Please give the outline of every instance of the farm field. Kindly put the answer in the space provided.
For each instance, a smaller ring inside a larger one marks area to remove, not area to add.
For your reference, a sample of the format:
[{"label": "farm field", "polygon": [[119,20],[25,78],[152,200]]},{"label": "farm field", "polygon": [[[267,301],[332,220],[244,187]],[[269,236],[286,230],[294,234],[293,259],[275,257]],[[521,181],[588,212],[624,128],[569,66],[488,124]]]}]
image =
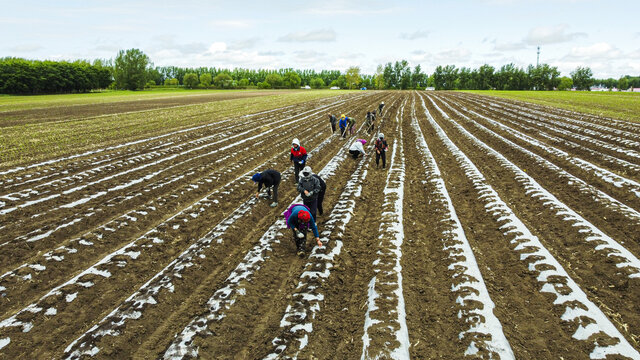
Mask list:
[{"label": "farm field", "polygon": [[626,92],[600,92],[578,91],[465,91],[472,93],[528,102],[575,111],[587,113],[599,116],[640,122],[640,93]]},{"label": "farm field", "polygon": [[[173,92],[156,92],[142,93],[137,101],[131,98],[135,95],[113,97],[109,93],[92,95],[96,96],[96,103],[69,105],[75,99],[86,99],[87,94],[71,95],[71,99],[48,107],[13,111],[0,109],[0,163],[3,167],[25,163],[38,163],[38,160],[74,153],[80,153],[110,145],[117,146],[123,142],[129,142],[155,135],[161,135],[171,130],[177,131],[197,125],[205,125],[212,121],[242,113],[260,112],[313,99],[336,96],[334,91],[288,91],[215,91]],[[30,104],[41,105],[43,96],[36,96]],[[6,99],[28,99],[28,97],[13,96]],[[109,100],[106,104],[99,100]],[[52,98],[60,98],[55,94]]]},{"label": "farm field", "polygon": [[[640,124],[463,92],[367,91],[304,99],[275,97],[266,105],[253,97],[222,113],[213,102],[186,106],[193,122],[177,122],[182,115],[161,109],[148,112],[154,131],[141,128],[119,142],[114,135],[87,151],[66,147],[62,156],[38,154],[30,165],[24,158],[0,167],[0,359],[61,358],[345,359],[362,358],[640,359]],[[281,213],[292,203],[299,203],[288,155],[292,138],[299,138],[310,155],[307,163],[328,183],[323,214],[317,217],[323,247],[312,246],[305,257],[298,257]],[[386,170],[376,166],[371,135],[362,130],[364,115],[383,101],[386,105],[375,126],[389,141]],[[283,173],[278,206],[271,208],[267,199],[256,199],[251,175],[271,167]],[[345,141],[330,132],[328,113],[354,115],[359,131]],[[368,139],[367,156],[354,161],[347,150],[356,138]],[[110,121],[133,115],[114,113]],[[163,121],[170,126],[161,134]]]}]

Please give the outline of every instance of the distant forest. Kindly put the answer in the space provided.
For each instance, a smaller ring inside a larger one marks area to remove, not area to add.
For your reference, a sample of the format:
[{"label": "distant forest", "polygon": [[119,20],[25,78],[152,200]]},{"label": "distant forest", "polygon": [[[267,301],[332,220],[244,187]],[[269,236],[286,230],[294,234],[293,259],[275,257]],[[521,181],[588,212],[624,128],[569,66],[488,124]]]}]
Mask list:
[{"label": "distant forest", "polygon": [[476,69],[451,65],[437,66],[432,74],[424,73],[420,65],[411,68],[406,59],[378,66],[375,74],[362,74],[358,67],[352,67],[343,72],[336,70],[302,70],[289,68],[276,70],[239,68],[229,69],[210,67],[186,68],[172,66],[154,67],[147,56],[138,49],[120,50],[116,59],[87,61],[42,61],[8,57],[0,59],[0,94],[39,94],[76,93],[102,89],[121,89],[138,90],[153,87],[216,88],[225,89],[248,88],[296,88],[307,86],[314,88],[338,87],[342,89],[364,88],[371,89],[421,89],[432,87],[437,90],[568,90],[574,88],[588,91],[592,85],[597,85],[612,89],[640,88],[640,76],[624,76],[619,79],[594,79],[590,67],[578,67],[568,76],[562,76],[557,68],[548,64],[530,65],[525,69],[510,63],[497,69],[485,64]]}]

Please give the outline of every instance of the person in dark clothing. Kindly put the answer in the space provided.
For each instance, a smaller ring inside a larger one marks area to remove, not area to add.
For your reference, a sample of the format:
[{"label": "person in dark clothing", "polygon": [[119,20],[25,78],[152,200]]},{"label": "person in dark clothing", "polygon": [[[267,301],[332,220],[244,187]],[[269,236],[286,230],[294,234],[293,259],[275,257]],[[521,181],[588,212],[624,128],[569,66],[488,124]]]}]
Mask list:
[{"label": "person in dark clothing", "polygon": [[284,213],[287,226],[288,228],[292,229],[294,242],[296,245],[298,256],[304,256],[306,244],[306,233],[311,228],[314,234],[318,247],[323,247],[322,243],[319,238],[319,233],[314,219],[311,215],[308,208],[304,205],[300,204],[294,204]]},{"label": "person in dark clothing", "polygon": [[312,176],[312,172],[310,167],[306,166],[300,173],[300,179],[297,188],[300,193],[304,203],[310,210],[311,215],[316,218],[318,196],[321,190],[321,186],[319,180]]},{"label": "person in dark clothing", "polygon": [[384,101],[380,103],[378,108],[378,112],[381,116],[382,114],[382,113],[384,106],[385,106]]},{"label": "person in dark clothing", "polygon": [[336,130],[337,120],[336,116],[332,114],[328,114],[330,123],[331,124],[332,132],[333,133],[335,133]]},{"label": "person in dark clothing", "polygon": [[376,167],[378,167],[380,158],[382,158],[382,169],[386,168],[386,153],[388,149],[388,146],[385,138],[383,133],[380,133],[378,137],[375,142],[376,158]]},{"label": "person in dark clothing", "polygon": [[257,199],[259,197],[259,193],[263,185],[267,189],[267,194],[271,199],[271,191],[273,188],[273,193],[272,202],[270,206],[275,208],[278,204],[278,189],[281,179],[281,174],[277,171],[272,169],[268,169],[261,173],[257,173],[253,175],[252,180],[258,184],[258,189],[255,195]]},{"label": "person in dark clothing", "polygon": [[291,153],[290,158],[294,166],[295,185],[297,185],[299,181],[299,172],[304,168],[306,161],[307,157],[307,153],[305,148],[301,146],[299,141],[296,137],[292,143]]},{"label": "person in dark clothing", "polygon": [[366,127],[367,134],[369,134],[373,131],[374,127],[374,121],[375,117],[374,116],[371,112],[367,112],[365,124],[365,129]]},{"label": "person in dark clothing", "polygon": [[314,173],[314,174],[311,175],[318,180],[321,188],[317,198],[317,210],[319,215],[323,215],[323,206],[322,206],[326,190],[326,184],[324,180],[318,175]]}]

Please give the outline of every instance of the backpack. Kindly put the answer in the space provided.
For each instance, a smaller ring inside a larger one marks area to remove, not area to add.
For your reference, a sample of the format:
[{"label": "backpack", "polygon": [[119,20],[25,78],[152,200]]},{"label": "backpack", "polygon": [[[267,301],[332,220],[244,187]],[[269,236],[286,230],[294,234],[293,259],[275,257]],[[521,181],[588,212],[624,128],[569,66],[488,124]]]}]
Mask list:
[{"label": "backpack", "polygon": [[289,228],[289,224],[288,221],[293,211],[292,211],[295,206],[303,206],[310,214],[311,212],[310,210],[306,205],[302,204],[293,204],[288,208],[287,209],[283,214],[285,219],[285,223],[286,223],[288,228]]}]

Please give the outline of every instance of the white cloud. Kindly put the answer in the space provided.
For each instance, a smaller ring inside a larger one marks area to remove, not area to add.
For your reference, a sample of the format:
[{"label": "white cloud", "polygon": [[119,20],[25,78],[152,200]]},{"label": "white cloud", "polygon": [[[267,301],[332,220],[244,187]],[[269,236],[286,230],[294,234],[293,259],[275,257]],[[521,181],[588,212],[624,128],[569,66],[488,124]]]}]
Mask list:
[{"label": "white cloud", "polygon": [[419,30],[412,33],[401,33],[400,36],[401,39],[410,40],[414,40],[428,37],[430,33],[427,31]]},{"label": "white cloud", "polygon": [[252,38],[245,39],[243,40],[237,41],[229,45],[229,49],[234,50],[240,50],[252,48],[257,44],[260,42],[260,38],[256,37],[252,37]]},{"label": "white cloud", "polygon": [[207,53],[213,54],[225,52],[227,48],[227,47],[226,43],[222,42],[213,42],[209,47]]},{"label": "white cloud", "polygon": [[577,32],[575,33],[565,33],[569,25],[563,24],[549,27],[538,27],[531,29],[526,37],[525,36],[524,42],[530,45],[540,45],[560,43],[571,41],[583,37],[587,37],[586,33]]},{"label": "white cloud", "polygon": [[285,54],[284,52],[280,51],[261,51],[257,53],[257,54],[261,56],[281,56]]},{"label": "white cloud", "polygon": [[463,48],[459,48],[455,49],[450,49],[437,53],[434,57],[435,61],[441,65],[456,64],[469,60],[471,56],[471,52],[467,49]]},{"label": "white cloud", "polygon": [[336,41],[336,32],[332,29],[320,29],[307,32],[293,32],[279,38],[278,41],[283,42],[331,42]]},{"label": "white cloud", "polygon": [[11,51],[24,53],[25,52],[34,52],[44,48],[40,45],[34,44],[23,44],[21,45],[17,45],[8,49]]},{"label": "white cloud", "polygon": [[621,57],[621,51],[617,49],[613,46],[608,43],[600,42],[602,43],[596,43],[589,46],[581,47],[572,47],[569,53],[565,57],[565,59],[578,59],[586,61],[596,59],[615,59]]}]

